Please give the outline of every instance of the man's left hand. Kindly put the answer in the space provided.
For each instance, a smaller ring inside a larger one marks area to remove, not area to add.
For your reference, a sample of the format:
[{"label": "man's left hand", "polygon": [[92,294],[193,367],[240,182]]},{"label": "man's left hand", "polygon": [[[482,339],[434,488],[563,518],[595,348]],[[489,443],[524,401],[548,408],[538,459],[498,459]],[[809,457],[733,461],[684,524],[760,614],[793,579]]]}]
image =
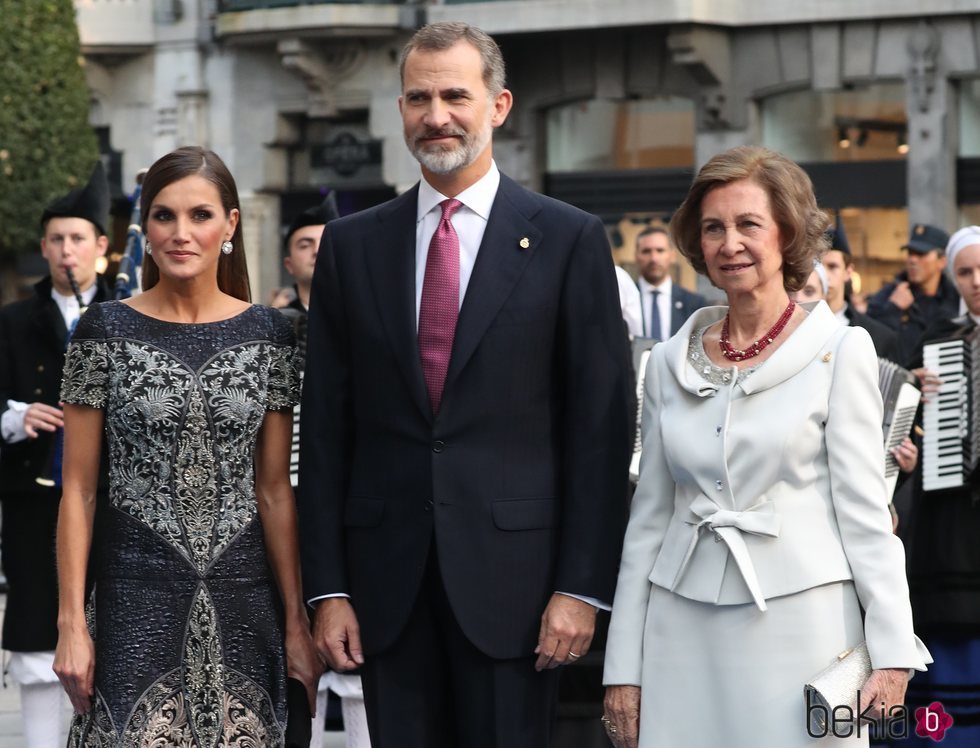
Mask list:
[{"label": "man's left hand", "polygon": [[595,629],[596,610],[594,606],[565,594],[554,593],[542,617],[538,643],[533,653],[538,655],[535,665],[537,671],[554,668],[567,664],[572,664],[588,652]]}]

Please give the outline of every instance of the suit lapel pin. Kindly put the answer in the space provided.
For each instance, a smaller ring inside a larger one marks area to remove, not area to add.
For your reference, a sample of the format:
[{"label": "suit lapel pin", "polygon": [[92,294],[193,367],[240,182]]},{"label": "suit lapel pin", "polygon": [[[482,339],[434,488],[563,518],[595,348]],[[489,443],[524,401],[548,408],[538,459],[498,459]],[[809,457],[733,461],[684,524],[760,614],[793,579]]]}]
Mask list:
[{"label": "suit lapel pin", "polygon": [[528,249],[530,245],[530,240],[526,237],[522,237],[519,242],[520,249]]},{"label": "suit lapel pin", "polygon": [[828,363],[831,361],[832,357],[832,352],[827,351],[823,356],[822,359],[823,362]]}]

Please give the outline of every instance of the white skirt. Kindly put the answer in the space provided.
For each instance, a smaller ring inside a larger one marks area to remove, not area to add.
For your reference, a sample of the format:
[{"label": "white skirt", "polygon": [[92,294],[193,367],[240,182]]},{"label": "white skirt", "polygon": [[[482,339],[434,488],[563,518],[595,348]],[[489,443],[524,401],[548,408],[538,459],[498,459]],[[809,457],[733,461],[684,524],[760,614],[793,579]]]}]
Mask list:
[{"label": "white skirt", "polygon": [[762,612],[754,605],[716,605],[692,601],[654,585],[651,594],[645,629],[641,701],[640,748],[679,746],[686,748],[799,748],[826,744],[852,747],[868,744],[867,728],[863,725],[860,737],[815,739],[808,734],[803,685],[833,661],[839,653],[860,643],[864,637],[861,610],[852,582],[837,582],[767,601],[768,611]]}]

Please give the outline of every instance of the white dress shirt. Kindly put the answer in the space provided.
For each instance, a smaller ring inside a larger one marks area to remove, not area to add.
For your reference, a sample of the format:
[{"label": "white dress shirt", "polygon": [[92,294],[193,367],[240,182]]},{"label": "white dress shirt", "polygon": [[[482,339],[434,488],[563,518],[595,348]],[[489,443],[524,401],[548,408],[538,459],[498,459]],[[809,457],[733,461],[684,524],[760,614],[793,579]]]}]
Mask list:
[{"label": "white dress shirt", "polygon": [[[459,239],[460,255],[459,303],[461,307],[469,283],[500,181],[500,172],[493,161],[487,173],[455,198],[463,204],[450,219]],[[419,313],[429,245],[442,217],[441,203],[448,198],[426,182],[424,176],[420,181],[417,210],[416,241],[416,321]]]},{"label": "white dress shirt", "polygon": [[[654,286],[641,277],[638,282],[641,295],[645,335],[664,341],[669,338],[671,329],[672,291],[672,280],[669,274],[659,286]],[[653,292],[655,290],[660,292],[657,302],[662,330],[649,330],[652,312]]]},{"label": "white dress shirt", "polygon": [[623,319],[626,323],[631,337],[643,336],[643,316],[640,293],[636,284],[627,272],[621,267],[617,265],[615,268],[616,272]]},{"label": "white dress shirt", "polygon": [[[0,418],[0,431],[4,442],[11,444],[19,442],[27,438],[24,422],[29,403],[13,400],[9,400],[5,403],[7,409]],[[74,295],[63,296],[52,287],[51,295],[64,319],[67,331],[71,329],[80,316],[80,309],[78,301]],[[86,306],[92,302],[97,291],[97,286],[93,283],[89,288],[81,293],[83,301]]]}]

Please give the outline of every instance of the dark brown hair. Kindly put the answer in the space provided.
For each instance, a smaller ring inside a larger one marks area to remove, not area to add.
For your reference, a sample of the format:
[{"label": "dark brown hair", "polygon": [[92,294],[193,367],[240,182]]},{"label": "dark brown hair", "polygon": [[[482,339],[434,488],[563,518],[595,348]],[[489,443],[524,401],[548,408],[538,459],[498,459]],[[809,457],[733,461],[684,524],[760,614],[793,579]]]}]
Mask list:
[{"label": "dark brown hair", "polygon": [[478,28],[462,22],[440,22],[426,25],[417,31],[401,51],[399,61],[400,79],[404,85],[404,71],[407,58],[412,51],[441,51],[451,48],[462,40],[475,47],[480,54],[482,62],[482,78],[491,98],[496,97],[505,87],[505,64],[499,47],[493,38]]},{"label": "dark brown hair", "polygon": [[663,234],[667,236],[669,241],[671,238],[669,232],[665,227],[658,225],[652,225],[645,228],[637,235],[636,240],[638,246],[640,239],[645,238],[643,237],[659,234]]},{"label": "dark brown hair", "polygon": [[[216,186],[226,216],[234,209],[239,209],[239,219],[232,238],[233,250],[228,256],[220,252],[217,273],[218,286],[221,291],[249,303],[251,299],[247,265],[244,248],[240,203],[235,182],[226,165],[213,151],[194,146],[180,148],[160,158],[150,167],[143,181],[140,204],[142,226],[144,233],[153,201],[161,190],[173,183],[190,176],[201,176]],[[141,281],[143,290],[148,290],[159,282],[159,270],[151,255],[145,255],[142,267]]]},{"label": "dark brown hair", "polygon": [[814,262],[827,248],[825,233],[828,218],[817,206],[810,178],[797,164],[776,152],[760,146],[744,146],[731,149],[712,158],[701,168],[683,203],[670,220],[670,228],[675,244],[698,273],[708,275],[701,245],[701,209],[704,198],[713,189],[742,180],[751,180],[767,193],[772,215],[779,227],[782,242],[783,284],[787,292],[802,289],[813,270]]}]

